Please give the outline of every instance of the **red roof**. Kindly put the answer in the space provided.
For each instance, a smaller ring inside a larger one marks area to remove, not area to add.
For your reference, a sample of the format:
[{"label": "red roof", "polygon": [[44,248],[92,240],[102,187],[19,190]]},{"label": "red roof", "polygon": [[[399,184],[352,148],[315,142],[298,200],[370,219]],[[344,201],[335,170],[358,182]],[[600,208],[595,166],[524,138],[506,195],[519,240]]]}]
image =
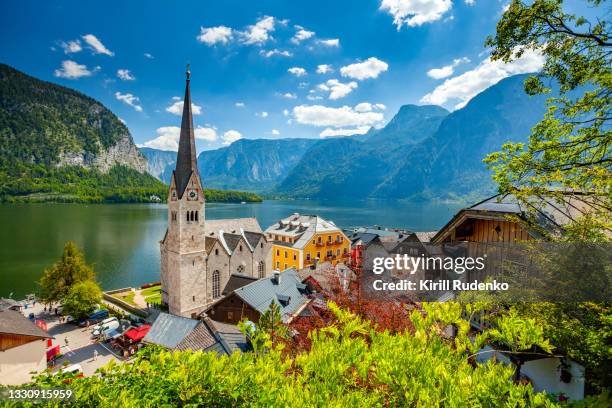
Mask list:
[{"label": "red roof", "polygon": [[138,327],[129,329],[129,330],[124,333],[125,336],[134,341],[139,341],[143,339],[151,328],[151,325],[145,325]]}]

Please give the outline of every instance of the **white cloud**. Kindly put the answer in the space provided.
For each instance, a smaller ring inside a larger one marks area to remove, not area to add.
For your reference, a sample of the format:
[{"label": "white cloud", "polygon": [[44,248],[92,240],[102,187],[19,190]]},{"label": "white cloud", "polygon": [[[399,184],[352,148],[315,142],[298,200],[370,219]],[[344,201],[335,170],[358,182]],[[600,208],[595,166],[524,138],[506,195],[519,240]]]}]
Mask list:
[{"label": "white cloud", "polygon": [[118,77],[123,80],[135,80],[135,78],[131,72],[127,69],[119,69],[117,72],[117,77]]},{"label": "white cloud", "polygon": [[256,116],[258,116],[262,118],[267,118],[268,116],[268,112],[264,111],[263,111],[259,113],[256,113]]},{"label": "white cloud", "polygon": [[357,82],[353,81],[347,83],[343,83],[336,79],[331,79],[326,82],[318,85],[318,89],[322,91],[329,92],[329,99],[336,100],[341,98],[351,93],[354,88],[355,90],[358,86]]},{"label": "white cloud", "polygon": [[280,135],[280,132],[276,129],[272,129],[271,134],[274,135]]},{"label": "white cloud", "polygon": [[119,121],[123,123],[125,125],[127,125],[126,121],[122,118],[120,117],[118,117]]},{"label": "white cloud", "polygon": [[242,32],[243,42],[246,44],[262,44],[266,42],[271,37],[269,33],[275,30],[275,18],[270,16],[265,16],[258,20],[256,24],[248,26],[246,31]]},{"label": "white cloud", "polygon": [[339,129],[325,128],[320,134],[321,138],[329,137],[348,136],[359,134],[363,134],[367,133],[371,126],[360,126],[353,128],[337,128]]},{"label": "white cloud", "polygon": [[144,57],[150,59],[154,59],[154,56],[152,54],[148,53],[144,53],[144,55],[143,53]]},{"label": "white cloud", "polygon": [[335,108],[318,105],[300,105],[293,108],[293,116],[298,123],[320,127],[329,127],[338,128],[349,127],[370,126],[383,120],[383,114],[378,112],[357,112],[349,106],[343,106],[339,108]]},{"label": "white cloud", "polygon": [[475,0],[464,0],[465,4],[469,5],[471,6],[475,4]]},{"label": "white cloud", "polygon": [[65,54],[76,53],[81,51],[82,47],[80,42],[77,38],[77,40],[73,40],[66,42],[62,42],[58,45],[63,49]]},{"label": "white cloud", "polygon": [[418,26],[438,20],[447,12],[452,8],[452,0],[381,0],[380,10],[385,11],[394,17],[394,23],[399,31],[404,24],[411,27]]},{"label": "white cloud", "polygon": [[[184,101],[180,97],[176,96],[172,98],[174,102],[166,108],[166,111],[175,115],[181,116],[183,111]],[[192,105],[192,112],[194,115],[198,115],[202,114],[202,107],[192,102],[191,107]]]},{"label": "white cloud", "polygon": [[352,64],[340,68],[341,76],[348,77],[355,79],[360,80],[371,78],[376,78],[383,72],[388,71],[388,64],[374,57],[369,57],[366,61]]},{"label": "white cloud", "polygon": [[[164,127],[161,127],[156,130],[157,137],[138,146],[141,146],[164,150],[178,151],[178,144],[180,136],[180,127],[172,126],[168,126]],[[218,136],[214,128],[198,126],[194,131],[194,135],[196,139],[211,142],[216,141]]]},{"label": "white cloud", "polygon": [[242,134],[239,132],[235,130],[229,130],[224,133],[222,138],[224,146],[225,145],[229,145],[234,142],[240,139],[242,139]]},{"label": "white cloud", "polygon": [[322,96],[309,94],[306,98],[309,100],[313,101],[318,100],[322,100],[323,98]]},{"label": "white cloud", "polygon": [[305,69],[300,67],[292,67],[288,69],[288,72],[298,77],[300,77],[306,75],[307,73]]},{"label": "white cloud", "polygon": [[440,68],[431,69],[427,72],[427,76],[428,76],[434,79],[442,79],[451,76],[454,72],[454,68],[463,63],[468,63],[471,61],[466,57],[461,57],[463,58],[454,59],[452,64],[444,66]]},{"label": "white cloud", "polygon": [[83,40],[88,44],[95,54],[104,54],[110,56],[114,56],[114,53],[107,49],[103,44],[97,37],[92,34],[87,34],[82,36]]},{"label": "white cloud", "polygon": [[283,115],[286,116],[290,115],[289,114],[289,111],[286,109],[283,110]]},{"label": "white cloud", "polygon": [[294,93],[286,93],[282,95],[284,98],[289,99],[296,99],[297,97],[298,96]]},{"label": "white cloud", "polygon": [[317,66],[317,68],[316,72],[319,74],[324,74],[332,72],[333,70],[331,66],[332,65],[325,64],[321,64]]},{"label": "white cloud", "polygon": [[210,46],[217,44],[227,44],[232,38],[233,34],[233,30],[229,27],[221,25],[216,27],[207,27],[209,28],[201,27],[200,30],[200,34],[196,38],[198,42],[204,43]]},{"label": "white cloud", "polygon": [[297,44],[314,36],[316,32],[309,31],[298,25],[295,26],[296,32],[292,39],[291,40],[292,43]]},{"label": "white cloud", "polygon": [[319,40],[319,43],[326,46],[333,47],[339,47],[340,43],[339,39],[327,39],[323,40]]},{"label": "white cloud", "polygon": [[477,94],[508,76],[539,71],[542,67],[544,62],[543,56],[539,53],[532,50],[527,50],[520,59],[507,63],[500,61],[493,61],[489,58],[485,59],[475,68],[460,75],[446,80],[432,91],[421,98],[420,103],[441,105],[451,100],[460,101],[453,107],[456,109],[463,107],[469,100]]},{"label": "white cloud", "polygon": [[121,101],[128,105],[132,107],[138,112],[142,112],[143,110],[142,106],[139,105],[139,99],[138,97],[134,95],[129,93],[125,94],[121,94],[120,92],[115,92],[115,96],[117,100]]},{"label": "white cloud", "polygon": [[83,77],[87,77],[92,75],[92,71],[89,70],[86,65],[79,64],[74,61],[70,60],[66,60],[62,62],[62,68],[54,70],[54,76],[63,78],[72,79],[77,79]]},{"label": "white cloud", "polygon": [[377,109],[384,110],[386,110],[386,106],[385,105],[381,103],[378,103],[374,105]]},{"label": "white cloud", "polygon": [[273,49],[268,51],[262,50],[260,51],[260,55],[265,56],[263,57],[269,58],[274,56],[291,57],[294,55],[291,52],[286,50]]},{"label": "white cloud", "polygon": [[245,107],[245,103],[241,102],[237,102],[236,101],[235,106],[239,108]]},{"label": "white cloud", "polygon": [[354,110],[357,112],[368,112],[373,110],[372,104],[365,102],[361,103],[360,103],[354,107]]}]

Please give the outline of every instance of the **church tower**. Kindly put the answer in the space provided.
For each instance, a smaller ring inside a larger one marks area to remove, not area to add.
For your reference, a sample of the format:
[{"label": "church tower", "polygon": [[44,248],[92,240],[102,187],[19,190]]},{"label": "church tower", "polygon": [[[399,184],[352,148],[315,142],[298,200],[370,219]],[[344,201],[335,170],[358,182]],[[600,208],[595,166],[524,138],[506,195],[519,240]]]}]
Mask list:
[{"label": "church tower", "polygon": [[187,65],[186,78],[186,85],[176,166],[171,180],[168,198],[168,225],[166,234],[160,243],[161,259],[162,302],[166,304],[171,314],[194,318],[206,307],[207,282],[205,240],[204,192],[202,187],[197,165],[194,131],[190,92],[190,71]]}]

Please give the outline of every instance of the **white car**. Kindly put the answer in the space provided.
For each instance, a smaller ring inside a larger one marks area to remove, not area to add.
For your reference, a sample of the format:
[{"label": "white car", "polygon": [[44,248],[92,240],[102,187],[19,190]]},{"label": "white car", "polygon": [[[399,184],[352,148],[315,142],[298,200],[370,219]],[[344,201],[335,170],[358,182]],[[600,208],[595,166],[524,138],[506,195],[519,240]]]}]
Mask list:
[{"label": "white car", "polygon": [[94,327],[92,331],[92,337],[98,337],[103,334],[120,327],[120,322],[116,317],[112,317],[106,319]]}]

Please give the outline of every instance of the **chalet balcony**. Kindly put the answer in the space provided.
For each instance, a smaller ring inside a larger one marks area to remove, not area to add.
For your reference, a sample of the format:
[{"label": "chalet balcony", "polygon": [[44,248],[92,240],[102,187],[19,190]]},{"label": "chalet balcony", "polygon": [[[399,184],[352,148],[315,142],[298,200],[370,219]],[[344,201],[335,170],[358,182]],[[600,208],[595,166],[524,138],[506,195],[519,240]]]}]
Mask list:
[{"label": "chalet balcony", "polygon": [[325,244],[322,240],[321,242],[317,241],[315,245],[318,247],[322,247],[326,245]]}]

